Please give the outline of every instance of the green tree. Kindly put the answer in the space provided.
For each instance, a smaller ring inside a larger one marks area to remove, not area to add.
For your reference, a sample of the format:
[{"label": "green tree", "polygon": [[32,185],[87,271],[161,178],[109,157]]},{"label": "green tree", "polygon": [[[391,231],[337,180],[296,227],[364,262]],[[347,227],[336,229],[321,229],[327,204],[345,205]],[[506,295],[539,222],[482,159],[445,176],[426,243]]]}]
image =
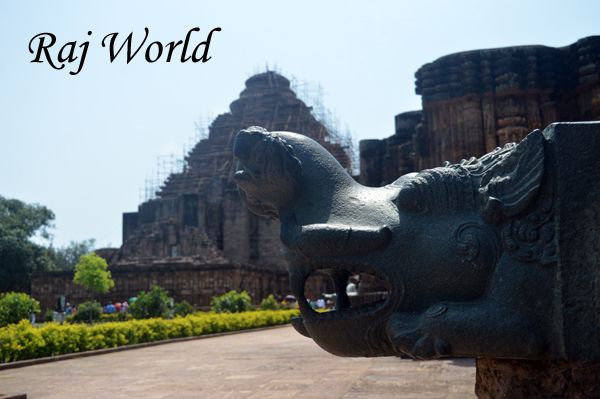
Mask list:
[{"label": "green tree", "polygon": [[6,326],[8,324],[17,323],[21,320],[30,318],[31,314],[40,312],[40,306],[39,302],[28,295],[24,293],[10,292],[11,293],[0,294],[0,327]]},{"label": "green tree", "polygon": [[51,237],[48,231],[52,226],[54,215],[48,208],[37,204],[27,204],[19,200],[0,197],[0,291],[13,291],[30,292],[31,275],[35,272],[45,271],[51,268],[52,261],[46,248],[32,240],[47,240]]},{"label": "green tree", "polygon": [[114,282],[108,269],[108,265],[104,259],[94,253],[90,253],[82,256],[76,266],[73,281],[96,294],[100,294],[108,292],[114,286]]},{"label": "green tree", "polygon": [[85,255],[93,251],[95,246],[95,239],[89,239],[81,241],[71,241],[67,246],[56,248],[49,248],[53,263],[53,270],[68,271],[73,271],[81,256]]}]

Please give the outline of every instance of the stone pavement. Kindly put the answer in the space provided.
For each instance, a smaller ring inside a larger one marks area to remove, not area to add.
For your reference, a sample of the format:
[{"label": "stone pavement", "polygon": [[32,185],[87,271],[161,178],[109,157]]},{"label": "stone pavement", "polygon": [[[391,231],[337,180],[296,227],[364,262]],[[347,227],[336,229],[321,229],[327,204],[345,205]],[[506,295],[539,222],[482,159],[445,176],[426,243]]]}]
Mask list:
[{"label": "stone pavement", "polygon": [[475,363],[469,359],[421,362],[393,358],[340,358],[326,353],[311,340],[296,333],[290,326],[280,328],[169,344],[0,371],[0,393],[8,394],[27,393],[29,399],[44,398],[100,398],[104,399],[123,398],[249,398],[312,398],[316,399],[339,398],[383,399],[392,398],[443,398],[447,399],[474,398]]}]

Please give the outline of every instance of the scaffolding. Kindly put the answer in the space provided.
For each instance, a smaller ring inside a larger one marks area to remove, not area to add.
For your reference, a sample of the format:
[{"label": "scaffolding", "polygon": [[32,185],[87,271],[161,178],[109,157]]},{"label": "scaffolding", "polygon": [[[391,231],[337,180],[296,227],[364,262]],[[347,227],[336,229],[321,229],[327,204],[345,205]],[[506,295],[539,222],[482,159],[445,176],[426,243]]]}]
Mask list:
[{"label": "scaffolding", "polygon": [[351,160],[351,174],[356,176],[359,172],[359,158],[358,149],[354,135],[347,125],[343,132],[340,126],[340,121],[337,114],[324,106],[324,100],[325,94],[322,85],[298,79],[297,77],[291,75],[290,82],[290,86],[298,98],[311,108],[313,116],[326,128],[326,131],[321,139],[326,142],[340,145]]},{"label": "scaffolding", "polygon": [[143,187],[139,189],[139,199],[140,203],[156,199],[162,189],[168,181],[169,177],[173,175],[185,173],[189,166],[188,162],[190,154],[198,144],[199,142],[208,138],[209,130],[209,125],[213,118],[209,115],[200,115],[194,123],[194,134],[188,138],[184,144],[180,156],[173,153],[162,155],[158,155],[155,160],[155,166],[151,174],[146,176]]},{"label": "scaffolding", "polygon": [[283,76],[289,76],[291,90],[295,93],[298,98],[311,108],[312,115],[325,127],[325,131],[319,133],[316,138],[321,141],[340,145],[351,161],[351,170],[348,171],[353,175],[358,175],[359,171],[359,155],[356,137],[352,131],[347,127],[342,131],[339,118],[334,112],[324,106],[324,102],[325,93],[321,84],[299,79],[294,75],[283,72],[276,64],[272,65],[266,63],[264,67],[256,66],[248,77],[261,73],[270,72],[274,72]]},{"label": "scaffolding", "polygon": [[[344,129],[340,129],[340,120],[334,112],[324,106],[325,91],[321,85],[299,79],[292,75],[290,79],[290,88],[300,100],[310,107],[313,117],[324,126],[323,131],[317,133],[316,139],[330,144],[339,145],[349,158],[351,170],[347,170],[353,175],[358,175],[359,160],[358,148],[354,134],[347,125]],[[140,202],[145,202],[157,198],[170,179],[176,179],[178,174],[184,173],[188,170],[190,155],[201,142],[209,138],[209,128],[215,117],[208,114],[201,115],[193,123],[193,133],[184,144],[180,157],[173,154],[161,155],[156,157],[155,170],[145,179],[144,186],[139,191]],[[253,75],[266,72],[274,72],[285,76],[276,65],[266,65],[262,68],[255,68]]]},{"label": "scaffolding", "polygon": [[201,141],[201,140],[208,139],[209,135],[209,127],[211,123],[214,118],[212,114],[200,114],[196,121],[194,123],[194,130],[195,134],[192,138],[194,145]]}]

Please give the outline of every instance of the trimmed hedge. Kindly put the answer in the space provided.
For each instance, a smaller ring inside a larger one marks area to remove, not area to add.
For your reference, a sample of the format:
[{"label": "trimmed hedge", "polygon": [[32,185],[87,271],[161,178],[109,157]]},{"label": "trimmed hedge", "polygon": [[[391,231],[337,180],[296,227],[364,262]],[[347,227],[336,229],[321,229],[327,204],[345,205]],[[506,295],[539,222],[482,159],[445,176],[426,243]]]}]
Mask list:
[{"label": "trimmed hedge", "polygon": [[158,318],[152,319],[102,323],[93,325],[73,324],[75,325],[48,323],[38,328],[34,327],[26,320],[0,329],[0,362],[5,363],[28,359],[128,345],[170,339],[255,328],[289,323],[291,317],[299,314],[298,310],[281,310],[277,311],[252,311],[240,313],[198,313],[184,317],[178,317],[168,320]]}]

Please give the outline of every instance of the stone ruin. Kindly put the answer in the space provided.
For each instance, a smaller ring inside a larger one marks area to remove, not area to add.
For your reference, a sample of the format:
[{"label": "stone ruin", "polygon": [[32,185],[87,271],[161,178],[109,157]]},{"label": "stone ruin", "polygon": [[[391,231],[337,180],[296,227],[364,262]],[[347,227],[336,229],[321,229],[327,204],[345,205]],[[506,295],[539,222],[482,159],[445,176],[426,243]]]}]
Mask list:
[{"label": "stone ruin", "polygon": [[376,186],[390,183],[402,174],[439,166],[446,161],[457,162],[466,157],[482,155],[509,142],[518,142],[534,129],[541,129],[556,121],[587,121],[600,119],[600,35],[584,38],[569,46],[558,48],[543,46],[523,46],[469,51],[447,55],[423,66],[416,72],[416,93],[422,96],[422,110],[402,113],[395,117],[396,133],[384,140],[362,140],[360,144],[360,182],[365,185]]},{"label": "stone ruin", "polygon": [[350,170],[350,157],[341,145],[332,142],[330,134],[325,126],[314,118],[309,107],[300,100],[291,89],[289,80],[274,72],[270,71],[253,76],[246,81],[246,88],[230,106],[231,112],[219,115],[211,124],[208,138],[199,141],[186,157],[186,167],[183,172],[171,174],[157,193],[157,198],[141,204],[137,212],[123,213],[123,244],[114,263],[144,265],[148,264],[149,260],[192,257],[199,264],[231,262],[242,264],[254,264],[270,270],[282,270],[286,263],[277,245],[273,245],[279,234],[277,224],[255,218],[246,212],[240,204],[238,193],[231,179],[236,167],[231,152],[235,134],[244,127],[265,123],[277,130],[295,130],[316,140],[329,148],[343,166]]}]

